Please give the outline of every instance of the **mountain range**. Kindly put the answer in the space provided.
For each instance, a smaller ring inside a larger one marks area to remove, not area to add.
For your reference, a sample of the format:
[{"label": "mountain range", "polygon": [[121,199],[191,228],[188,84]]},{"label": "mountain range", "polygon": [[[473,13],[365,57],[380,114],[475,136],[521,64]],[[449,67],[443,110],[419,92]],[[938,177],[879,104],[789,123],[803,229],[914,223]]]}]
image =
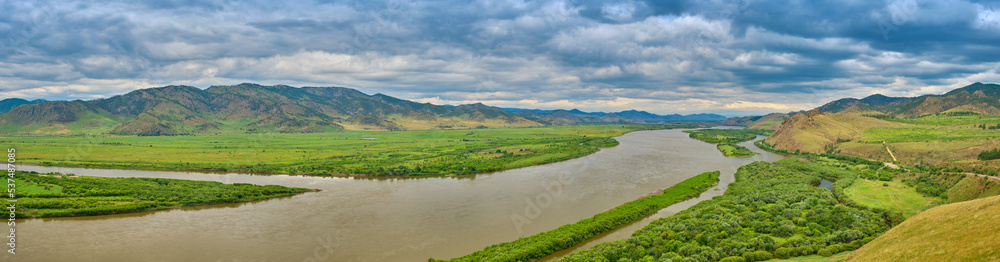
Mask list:
[{"label": "mountain range", "polygon": [[553,110],[502,108],[513,114],[546,123],[555,124],[588,123],[595,122],[621,122],[644,123],[683,122],[712,122],[728,119],[724,116],[713,114],[698,114],[682,115],[678,114],[660,115],[644,111],[632,110],[611,113],[599,112],[584,112],[577,109],[565,110],[561,109]]},{"label": "mountain range", "polygon": [[995,84],[977,83],[956,89],[941,95],[925,95],[917,97],[890,97],[879,94],[872,95],[862,99],[846,98],[830,102],[817,108],[817,110],[833,113],[837,113],[845,111],[852,112],[875,112],[898,118],[927,116],[935,114],[965,112],[992,115],[1000,114],[1000,87]]},{"label": "mountain range", "polygon": [[[984,149],[996,147],[995,133],[986,127],[1000,126],[1000,95],[1000,85],[975,83],[940,95],[925,95],[917,97],[889,97],[881,95],[873,95],[862,99],[846,98],[830,102],[811,111],[789,114],[766,141],[779,149],[794,151],[840,153],[874,159],[908,162],[912,164],[921,163],[939,164],[957,160],[972,159]],[[920,155],[931,147],[935,153]],[[960,116],[966,118],[946,118],[950,116]],[[889,154],[887,148],[892,148],[893,154]],[[913,159],[902,156],[915,155]]]},{"label": "mountain range", "polygon": [[596,122],[656,123],[674,121],[713,121],[726,119],[722,116],[709,114],[664,116],[633,110],[614,113],[588,113],[577,110],[551,110],[503,109],[479,103],[455,106],[444,106],[415,102],[380,94],[368,95],[354,89],[339,87],[294,87],[282,85],[268,86],[246,83],[232,86],[214,86],[204,89],[188,86],[169,86],[136,90],[122,95],[86,101],[28,101],[21,99],[7,99],[0,103],[0,110],[9,107],[0,117],[0,133],[37,134],[67,134],[100,133],[142,135],[174,135],[229,132],[317,132],[339,130],[416,130],[462,128],[519,127]]}]

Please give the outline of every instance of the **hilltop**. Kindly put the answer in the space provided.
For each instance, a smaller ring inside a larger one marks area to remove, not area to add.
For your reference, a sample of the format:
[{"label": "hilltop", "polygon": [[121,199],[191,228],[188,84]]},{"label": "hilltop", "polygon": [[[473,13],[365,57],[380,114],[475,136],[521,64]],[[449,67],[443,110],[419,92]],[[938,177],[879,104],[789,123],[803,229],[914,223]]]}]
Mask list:
[{"label": "hilltop", "polygon": [[751,129],[759,129],[776,130],[779,126],[790,114],[778,113],[772,113],[766,115],[758,116],[734,117],[718,122],[723,125],[734,125],[745,126]]},{"label": "hilltop", "polygon": [[1000,234],[1000,202],[1000,196],[991,197],[939,206],[922,212],[898,225],[851,254],[845,261],[1000,261],[1000,249],[997,250],[995,241]]},{"label": "hilltop", "polygon": [[843,99],[831,102],[808,113],[796,114],[784,120],[767,142],[779,149],[817,153],[833,153],[866,158],[874,160],[914,165],[927,164],[952,166],[971,171],[995,174],[998,170],[997,160],[979,159],[979,155],[986,151],[1000,147],[1000,98],[1000,85],[977,83],[939,95],[928,95],[910,98],[889,97],[877,95],[861,99]]},{"label": "hilltop", "polygon": [[970,113],[992,115],[1000,115],[1000,85],[976,83],[956,89],[941,95],[927,95],[916,97],[889,97],[879,94],[872,95],[862,99],[846,98],[834,101],[817,108],[817,110],[834,113],[845,112],[855,112],[880,113],[884,117],[902,118],[928,116],[937,114]]}]

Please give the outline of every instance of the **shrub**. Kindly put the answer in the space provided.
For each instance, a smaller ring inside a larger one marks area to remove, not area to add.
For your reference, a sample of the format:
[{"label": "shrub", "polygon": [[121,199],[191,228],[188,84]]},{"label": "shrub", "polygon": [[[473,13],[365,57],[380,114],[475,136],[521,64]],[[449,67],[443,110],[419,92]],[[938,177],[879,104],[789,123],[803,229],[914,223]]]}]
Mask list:
[{"label": "shrub", "polygon": [[789,248],[785,248],[783,247],[784,248],[779,248],[775,251],[775,255],[777,258],[786,259],[792,256],[793,249]]},{"label": "shrub", "polygon": [[844,243],[848,243],[855,240],[864,238],[865,234],[857,230],[840,230],[828,235],[825,239],[828,244]]},{"label": "shrub", "polygon": [[765,261],[773,258],[772,254],[770,252],[762,251],[755,251],[753,252],[749,252],[744,254],[743,256],[746,260],[748,262]]},{"label": "shrub", "polygon": [[719,261],[721,262],[746,262],[746,259],[742,257],[738,256],[732,256],[730,257],[726,257]]},{"label": "shrub", "polygon": [[833,253],[827,248],[821,248],[817,254],[824,257],[829,257],[833,255]]}]

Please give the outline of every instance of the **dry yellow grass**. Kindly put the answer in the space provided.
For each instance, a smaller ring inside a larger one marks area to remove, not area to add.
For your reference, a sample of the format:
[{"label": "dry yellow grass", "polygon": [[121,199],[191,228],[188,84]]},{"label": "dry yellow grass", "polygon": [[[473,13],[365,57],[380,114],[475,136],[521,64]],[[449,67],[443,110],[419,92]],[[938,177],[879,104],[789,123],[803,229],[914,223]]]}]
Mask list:
[{"label": "dry yellow grass", "polygon": [[766,141],[777,148],[792,151],[799,150],[811,152],[824,152],[827,145],[835,144],[838,139],[856,139],[863,136],[863,131],[870,128],[879,127],[903,127],[908,125],[906,124],[882,120],[874,118],[850,114],[840,114],[824,113],[816,111],[808,113],[796,115],[785,121]]},{"label": "dry yellow grass", "polygon": [[1000,196],[992,197],[945,205],[929,209],[907,220],[851,254],[843,261],[1000,261],[1000,249],[997,245],[1000,241]]}]

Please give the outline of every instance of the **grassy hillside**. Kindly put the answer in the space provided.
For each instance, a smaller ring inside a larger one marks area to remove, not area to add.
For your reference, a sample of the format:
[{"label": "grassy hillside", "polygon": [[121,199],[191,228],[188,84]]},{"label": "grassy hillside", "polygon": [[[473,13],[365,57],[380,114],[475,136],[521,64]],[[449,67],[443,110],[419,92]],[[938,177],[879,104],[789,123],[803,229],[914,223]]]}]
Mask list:
[{"label": "grassy hillside", "polygon": [[109,135],[85,136],[11,136],[0,138],[0,144],[17,147],[20,162],[48,165],[146,169],[218,171],[243,172],[267,172],[319,175],[361,174],[376,175],[431,175],[464,174],[494,171],[569,159],[593,153],[600,147],[610,147],[618,144],[612,137],[636,130],[666,128],[662,125],[596,125],[557,126],[530,128],[406,131],[352,131],[321,133],[285,133],[164,136],[131,136]]},{"label": "grassy hillside", "polygon": [[844,190],[845,196],[851,199],[856,203],[865,206],[880,208],[899,213],[906,217],[910,217],[922,211],[937,205],[943,200],[927,196],[919,193],[914,188],[910,187],[899,181],[883,181],[863,179],[856,181],[849,187]]},{"label": "grassy hillside", "polygon": [[979,83],[975,83],[970,85],[950,91],[940,95],[926,95],[918,97],[889,97],[878,94],[861,99],[846,98],[834,101],[817,108],[821,111],[834,113],[847,111],[862,112],[873,112],[888,116],[899,118],[908,118],[926,116],[944,113],[963,113],[968,112],[989,115],[1000,115],[1000,85]]},{"label": "grassy hillside", "polygon": [[879,127],[886,128],[907,126],[905,124],[857,115],[843,113],[833,114],[815,110],[810,112],[793,116],[786,119],[766,141],[779,149],[791,151],[797,150],[816,153],[829,151],[830,146],[859,139],[865,139],[864,130]]},{"label": "grassy hillside", "polygon": [[265,86],[254,84],[241,84],[233,86],[213,86],[203,90],[188,86],[170,86],[137,90],[110,98],[85,101],[58,101],[18,106],[0,116],[0,133],[15,134],[119,134],[158,135],[255,133],[268,132],[297,133],[323,132],[347,129],[360,130],[393,130],[468,129],[480,127],[516,127],[539,126],[543,124],[507,112],[498,108],[477,104],[448,107],[409,101],[380,94],[368,95],[354,89],[335,87],[315,87]]},{"label": "grassy hillside", "polygon": [[760,116],[735,117],[718,122],[723,125],[733,125],[744,126],[750,129],[758,129],[775,130],[788,116],[787,114],[777,113],[771,113],[771,114]]},{"label": "grassy hillside", "polygon": [[1000,196],[986,198],[940,206],[925,211],[907,220],[851,254],[845,261],[1000,261],[1000,250],[996,246],[997,236],[1000,236],[1000,202]]},{"label": "grassy hillside", "polygon": [[1000,91],[1000,85],[976,83],[941,95],[929,95],[912,98],[894,98],[876,95],[863,99],[842,99],[827,104],[814,111],[796,115],[785,120],[767,141],[776,148],[790,151],[823,152],[857,156],[875,160],[912,165],[928,164],[961,167],[971,172],[995,175],[1000,173],[1000,166],[996,160],[978,158],[983,152],[1000,148]]},{"label": "grassy hillside", "polygon": [[18,172],[14,176],[17,204],[17,217],[55,217],[117,214],[166,209],[175,207],[244,202],[291,195],[314,190],[299,188],[291,188],[273,185],[261,186],[246,184],[224,184],[216,182],[152,178],[118,178],[84,177],[55,173],[41,174],[34,172]]},{"label": "grassy hillside", "polygon": [[834,153],[908,165],[942,165],[962,168],[968,172],[993,175],[997,175],[1000,170],[1000,160],[983,160],[977,159],[982,152],[1000,148],[1000,129],[990,129],[1000,124],[1000,116],[986,115],[950,115],[944,114],[904,119],[864,116],[847,112],[837,113],[827,113],[815,111],[805,114],[800,114],[787,119],[767,141],[779,149],[818,153]]}]

